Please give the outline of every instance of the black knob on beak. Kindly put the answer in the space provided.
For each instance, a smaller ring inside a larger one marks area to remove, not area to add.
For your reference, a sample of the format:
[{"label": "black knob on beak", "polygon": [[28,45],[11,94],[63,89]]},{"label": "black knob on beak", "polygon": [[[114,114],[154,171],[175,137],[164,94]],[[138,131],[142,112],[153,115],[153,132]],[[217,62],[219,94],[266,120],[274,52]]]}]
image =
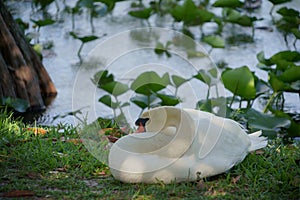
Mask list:
[{"label": "black knob on beak", "polygon": [[136,126],[138,126],[137,132],[139,133],[142,132],[146,132],[145,123],[146,125],[146,122],[150,119],[148,118],[138,118],[135,123]]}]

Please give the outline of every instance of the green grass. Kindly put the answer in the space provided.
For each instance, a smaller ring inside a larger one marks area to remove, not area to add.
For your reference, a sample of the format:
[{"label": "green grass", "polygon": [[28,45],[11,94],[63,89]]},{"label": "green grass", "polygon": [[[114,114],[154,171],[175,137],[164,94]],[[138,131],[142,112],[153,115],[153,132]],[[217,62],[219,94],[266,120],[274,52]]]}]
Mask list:
[{"label": "green grass", "polygon": [[5,113],[1,113],[0,120],[0,198],[12,193],[16,194],[16,190],[31,192],[28,198],[33,199],[300,199],[300,142],[295,142],[284,145],[280,139],[272,140],[264,150],[249,154],[244,161],[226,173],[217,176],[204,179],[197,182],[183,183],[174,183],[167,185],[163,183],[151,184],[127,184],[117,181],[110,175],[108,167],[100,162],[90,154],[82,143],[69,142],[68,139],[79,139],[76,127],[65,125],[47,128],[48,134],[35,136],[32,132],[24,130],[25,125],[19,121],[15,121]]}]

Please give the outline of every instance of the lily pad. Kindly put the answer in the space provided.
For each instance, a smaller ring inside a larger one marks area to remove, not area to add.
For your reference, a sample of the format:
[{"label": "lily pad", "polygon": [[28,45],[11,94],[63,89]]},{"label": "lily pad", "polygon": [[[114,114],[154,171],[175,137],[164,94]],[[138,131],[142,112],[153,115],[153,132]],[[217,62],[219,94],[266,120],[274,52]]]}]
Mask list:
[{"label": "lily pad", "polygon": [[106,91],[114,96],[118,96],[128,91],[129,89],[129,87],[125,84],[115,81],[114,81],[112,82],[111,82],[101,86],[101,90],[102,89]]},{"label": "lily pad", "polygon": [[300,13],[300,12],[294,9],[285,7],[280,8],[277,12],[279,14],[283,16],[294,17],[299,17]]},{"label": "lily pad", "polygon": [[171,77],[172,81],[177,89],[179,87],[187,81],[188,81],[188,80],[181,77],[182,76],[172,75]]},{"label": "lily pad", "polygon": [[78,39],[79,40],[83,43],[85,43],[98,39],[99,37],[94,35],[90,35],[82,37],[78,36],[75,32],[71,32],[69,33],[74,39]]},{"label": "lily pad", "polygon": [[218,75],[218,72],[216,68],[212,68],[212,69],[206,71],[202,69],[197,72],[199,73],[193,76],[193,77],[201,81],[209,86],[213,85],[213,79],[216,79]]},{"label": "lily pad", "polygon": [[275,54],[268,59],[267,58],[266,59],[263,51],[257,54],[257,59],[258,59],[260,63],[258,66],[259,67],[264,70],[269,71],[274,71],[274,69],[269,66],[276,65],[277,65],[276,68],[278,70],[284,70],[292,66],[295,66],[294,62],[299,62],[300,60],[300,53],[296,51],[291,51],[287,50],[289,51],[282,51]]},{"label": "lily pad", "polygon": [[293,66],[287,69],[279,76],[277,77],[281,80],[288,83],[294,82],[300,80],[300,66]]},{"label": "lily pad", "polygon": [[142,109],[142,110],[146,108],[151,107],[151,105],[155,100],[156,99],[157,99],[156,95],[152,94],[154,95],[147,96],[143,95],[137,95],[131,98],[130,101],[132,102]]},{"label": "lily pad", "polygon": [[285,118],[289,120],[290,120],[291,124],[290,125],[287,129],[287,135],[285,136],[290,137],[300,137],[300,124],[294,121],[292,117],[288,115],[288,114],[278,110],[276,110],[272,112],[274,113],[274,114],[279,117]]},{"label": "lily pad", "polygon": [[276,92],[282,91],[291,92],[298,92],[294,90],[289,83],[286,83],[278,78],[277,76],[272,73],[269,73],[269,82],[272,87],[272,89]]},{"label": "lily pad", "polygon": [[98,72],[94,75],[94,76],[92,80],[94,84],[97,84],[101,89],[102,85],[105,85],[106,84],[114,81],[114,76],[111,74],[106,70],[102,70]]},{"label": "lily pad", "polygon": [[270,58],[271,63],[276,64],[281,60],[289,61],[292,62],[296,62],[300,61],[300,53],[296,51],[282,51],[278,53],[277,53]]},{"label": "lily pad", "polygon": [[205,36],[203,39],[204,43],[205,42],[214,48],[224,48],[225,46],[225,42],[220,36],[208,35],[210,36]]},{"label": "lily pad", "polygon": [[215,7],[224,7],[235,8],[242,7],[244,5],[243,2],[242,2],[238,0],[218,0],[214,2],[213,5]]},{"label": "lily pad", "polygon": [[227,105],[228,99],[224,97],[219,97],[217,98],[213,98],[201,100],[197,102],[197,108],[201,110],[202,111],[204,111],[216,114],[216,115],[224,117],[226,116],[227,117],[230,115],[231,111],[231,110]]},{"label": "lily pad", "polygon": [[158,42],[154,50],[156,54],[160,55],[164,53],[168,56],[166,57],[171,57],[171,55],[168,50],[168,47],[172,44],[171,41],[168,41],[165,46],[160,42]]},{"label": "lily pad", "polygon": [[186,0],[183,5],[176,5],[170,12],[174,19],[179,22],[182,21],[186,23],[191,21],[195,19],[196,17],[197,8],[195,4],[192,0]]},{"label": "lily pad", "polygon": [[152,8],[143,8],[145,9],[130,11],[129,14],[130,15],[137,18],[144,19],[148,19],[150,17],[153,10]]},{"label": "lily pad", "polygon": [[276,136],[278,132],[281,128],[289,128],[291,124],[290,120],[285,117],[277,116],[276,116],[272,114],[268,114],[262,113],[256,110],[251,108],[245,113],[245,116],[248,121],[248,126],[251,130],[252,131],[262,130],[264,135],[273,137],[277,137]]},{"label": "lily pad", "polygon": [[296,39],[300,39],[300,30],[296,28],[292,28],[294,29],[291,29],[291,31],[294,35],[296,38]]},{"label": "lily pad", "polygon": [[224,84],[225,88],[232,92],[232,93],[241,97],[248,100],[253,99],[255,98],[256,94],[255,81],[254,76],[247,66],[243,66],[243,67],[232,69],[227,70],[222,73],[222,80]]},{"label": "lily pad", "polygon": [[160,105],[163,106],[174,106],[180,103],[181,102],[179,98],[173,95],[162,94],[158,93],[157,95],[161,100]]},{"label": "lily pad", "polygon": [[133,81],[131,85],[131,89],[135,91],[136,93],[143,94],[147,96],[151,95],[151,94],[159,91],[165,88],[169,83],[169,77],[165,76],[161,77],[156,73],[151,71],[152,72],[145,72],[141,74]]},{"label": "lily pad", "polygon": [[105,95],[101,97],[101,99],[100,97],[98,101],[113,109],[115,109],[120,105],[117,103],[112,101],[111,96],[109,95]]},{"label": "lily pad", "polygon": [[208,73],[204,70],[199,70],[198,74],[194,75],[193,77],[197,79],[210,86],[211,84],[211,78]]},{"label": "lily pad", "polygon": [[253,22],[257,20],[257,18],[255,17],[251,17],[247,15],[243,15],[239,12],[233,9],[229,8],[225,9],[224,8],[223,12],[225,16],[225,20],[228,22],[240,25],[240,26],[244,26],[249,27],[253,26]]},{"label": "lily pad", "polygon": [[268,0],[274,5],[282,4],[288,2],[292,1],[290,0]]},{"label": "lily pad", "polygon": [[38,27],[41,27],[54,24],[56,21],[55,21],[51,19],[37,20],[32,20],[31,18],[31,21],[35,23]]}]

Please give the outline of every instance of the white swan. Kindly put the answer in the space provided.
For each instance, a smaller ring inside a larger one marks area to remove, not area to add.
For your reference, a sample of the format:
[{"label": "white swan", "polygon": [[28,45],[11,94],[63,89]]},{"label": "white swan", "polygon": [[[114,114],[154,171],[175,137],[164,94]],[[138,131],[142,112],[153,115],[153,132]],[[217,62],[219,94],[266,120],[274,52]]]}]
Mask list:
[{"label": "white swan", "polygon": [[149,119],[146,124],[146,132],[138,134],[131,134],[121,138],[114,144],[110,150],[109,157],[109,165],[111,172],[115,179],[125,182],[134,183],[142,182],[145,183],[153,183],[158,181],[163,181],[164,183],[188,181],[193,181],[199,178],[211,176],[225,172],[236,164],[242,161],[249,152],[267,146],[267,139],[264,137],[260,137],[261,133],[260,131],[248,135],[240,124],[232,120],[219,117],[209,113],[191,109],[183,109],[165,106],[153,109],[143,113],[141,117]]}]

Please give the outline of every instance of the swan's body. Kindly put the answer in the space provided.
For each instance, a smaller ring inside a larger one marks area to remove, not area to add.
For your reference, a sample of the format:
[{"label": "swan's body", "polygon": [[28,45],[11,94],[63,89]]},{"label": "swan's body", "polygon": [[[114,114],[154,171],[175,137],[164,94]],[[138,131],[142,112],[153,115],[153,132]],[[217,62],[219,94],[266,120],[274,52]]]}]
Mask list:
[{"label": "swan's body", "polygon": [[198,178],[207,177],[225,172],[236,164],[242,161],[249,152],[267,146],[267,141],[265,137],[259,137],[262,132],[256,132],[252,134],[248,135],[242,127],[236,122],[232,120],[219,117],[209,113],[190,109],[181,109],[173,107],[159,107],[143,113],[141,117],[150,119],[146,124],[147,132],[136,134],[132,134],[121,138],[112,146],[109,156],[109,164],[112,174],[115,178],[124,182],[136,183],[139,182],[152,183],[160,180],[166,183],[187,181],[192,181]]}]

